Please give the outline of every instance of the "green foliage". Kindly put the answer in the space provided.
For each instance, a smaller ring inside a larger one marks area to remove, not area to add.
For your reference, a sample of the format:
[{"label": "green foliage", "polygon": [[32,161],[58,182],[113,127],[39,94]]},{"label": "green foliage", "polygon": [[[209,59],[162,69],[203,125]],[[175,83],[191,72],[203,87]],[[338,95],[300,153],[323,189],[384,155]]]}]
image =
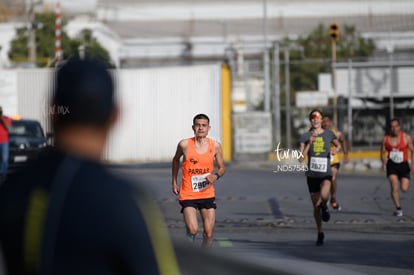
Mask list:
[{"label": "green foliage", "polygon": [[[43,67],[54,66],[55,50],[55,14],[52,13],[35,14],[35,21],[41,24],[41,27],[36,30],[36,63],[38,67]],[[83,30],[79,37],[72,39],[68,37],[67,33],[63,30],[63,26],[67,23],[64,18],[62,21],[61,43],[61,47],[63,54],[63,59],[79,54],[79,46],[83,45],[85,49],[85,53],[89,56],[93,56],[98,58],[110,65],[111,63],[109,53],[98,43],[96,39],[92,37],[92,32],[89,30]],[[9,52],[9,58],[14,62],[28,62],[29,51],[28,44],[30,30],[26,27],[17,29],[17,34],[15,39],[11,43],[11,49]]]},{"label": "green foliage", "polygon": [[[293,41],[287,38],[282,43],[282,47],[289,47],[290,62],[289,66],[290,70],[290,80],[291,96],[291,101],[294,102],[295,96],[294,91],[310,91],[318,89],[318,75],[321,73],[327,73],[331,71],[332,63],[332,47],[329,32],[329,26],[325,26],[320,24],[308,35]],[[345,25],[340,27],[340,37],[336,44],[336,58],[337,62],[345,62],[350,59],[357,60],[366,59],[372,55],[376,48],[374,42],[370,39],[364,39],[358,34],[354,26]],[[281,76],[281,80],[284,81],[284,76]],[[280,56],[283,58],[283,51]]]},{"label": "green foliage", "polygon": [[11,49],[9,53],[9,58],[13,61],[21,61],[22,57],[24,57],[25,62],[26,61],[28,56],[28,49],[27,44],[28,38],[27,29],[26,29],[21,28],[16,31],[17,34],[15,39],[11,41]]},{"label": "green foliage", "polygon": [[100,59],[105,62],[107,62],[109,66],[110,65],[110,61],[109,63],[110,58],[109,54],[99,43],[92,35],[92,31],[90,30],[84,29],[86,30],[83,30],[78,38],[71,41],[72,50],[70,51],[75,53],[78,52],[80,47],[83,47],[85,56],[86,55],[97,59]]}]

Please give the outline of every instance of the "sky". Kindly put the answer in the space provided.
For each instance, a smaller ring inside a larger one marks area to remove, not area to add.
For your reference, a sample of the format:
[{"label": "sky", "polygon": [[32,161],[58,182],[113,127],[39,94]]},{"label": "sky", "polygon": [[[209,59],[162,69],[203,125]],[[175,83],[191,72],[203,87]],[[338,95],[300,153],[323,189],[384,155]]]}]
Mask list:
[{"label": "sky", "polygon": [[[100,11],[101,17],[103,12],[105,19],[126,20],[178,20],[195,18],[204,19],[256,18],[263,15],[263,3],[267,2],[267,13],[269,17],[289,17],[328,16],[333,14],[337,16],[343,16],[367,14],[369,13],[390,15],[391,14],[414,14],[414,0],[363,0],[359,1],[341,0],[330,1],[324,0],[253,0],[249,1],[243,0],[225,0],[221,1],[195,0],[178,0],[162,1],[162,3],[154,3],[151,1],[129,1],[135,3],[127,8],[120,8],[123,1],[113,0],[114,1],[106,0],[104,5],[109,8]],[[79,11],[96,12],[96,8],[99,0],[59,0],[62,8],[64,10],[69,10],[73,12]],[[53,5],[57,0],[43,0],[43,3]]]},{"label": "sky", "polygon": [[[96,7],[98,0],[59,0],[62,9],[67,9],[72,11],[73,12],[77,12],[94,11]],[[56,0],[43,0],[43,3],[46,4],[54,5],[58,1]]]}]

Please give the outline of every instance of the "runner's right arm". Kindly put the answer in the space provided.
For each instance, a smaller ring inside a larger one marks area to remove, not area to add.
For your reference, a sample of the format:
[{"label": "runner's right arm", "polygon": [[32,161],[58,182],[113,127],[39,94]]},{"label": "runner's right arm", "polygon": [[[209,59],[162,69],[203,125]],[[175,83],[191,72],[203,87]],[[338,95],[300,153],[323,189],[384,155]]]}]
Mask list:
[{"label": "runner's right arm", "polygon": [[381,150],[380,154],[382,165],[383,170],[386,170],[387,157],[387,153],[385,145],[385,138],[384,136],[383,141],[381,145]]},{"label": "runner's right arm", "polygon": [[174,156],[172,162],[172,192],[176,195],[178,195],[180,189],[177,183],[177,179],[180,166],[180,160],[183,155],[184,155],[183,146],[185,146],[185,141],[183,140],[178,143],[175,155]]},{"label": "runner's right arm", "polygon": [[407,134],[405,134],[406,136],[407,145],[409,150],[411,154],[410,168],[412,173],[414,173],[414,147],[412,137]]},{"label": "runner's right arm", "polygon": [[342,132],[338,131],[337,134],[338,141],[339,141],[342,147],[342,149],[344,157],[344,162],[347,163],[349,162],[348,151],[348,146],[347,141],[345,137]]}]

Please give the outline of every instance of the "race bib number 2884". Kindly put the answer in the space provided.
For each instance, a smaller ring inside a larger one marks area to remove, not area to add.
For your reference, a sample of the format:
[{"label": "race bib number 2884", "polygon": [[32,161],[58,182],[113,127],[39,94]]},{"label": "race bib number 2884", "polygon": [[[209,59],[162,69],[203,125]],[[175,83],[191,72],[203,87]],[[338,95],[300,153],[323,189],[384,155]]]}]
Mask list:
[{"label": "race bib number 2884", "polygon": [[206,173],[206,174],[194,176],[191,177],[192,187],[193,192],[199,192],[209,187],[209,183],[206,178],[209,174],[210,173]]}]

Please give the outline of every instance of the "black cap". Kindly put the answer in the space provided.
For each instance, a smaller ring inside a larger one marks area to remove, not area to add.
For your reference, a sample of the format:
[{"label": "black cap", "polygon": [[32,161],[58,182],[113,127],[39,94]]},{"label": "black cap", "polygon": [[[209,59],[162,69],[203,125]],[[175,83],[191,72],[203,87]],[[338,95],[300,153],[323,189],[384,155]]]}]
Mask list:
[{"label": "black cap", "polygon": [[54,89],[53,113],[55,120],[55,126],[62,126],[70,124],[81,124],[99,126],[105,125],[109,120],[115,106],[114,83],[112,76],[105,65],[96,60],[73,58],[65,62],[61,67],[57,69],[55,91]]}]

